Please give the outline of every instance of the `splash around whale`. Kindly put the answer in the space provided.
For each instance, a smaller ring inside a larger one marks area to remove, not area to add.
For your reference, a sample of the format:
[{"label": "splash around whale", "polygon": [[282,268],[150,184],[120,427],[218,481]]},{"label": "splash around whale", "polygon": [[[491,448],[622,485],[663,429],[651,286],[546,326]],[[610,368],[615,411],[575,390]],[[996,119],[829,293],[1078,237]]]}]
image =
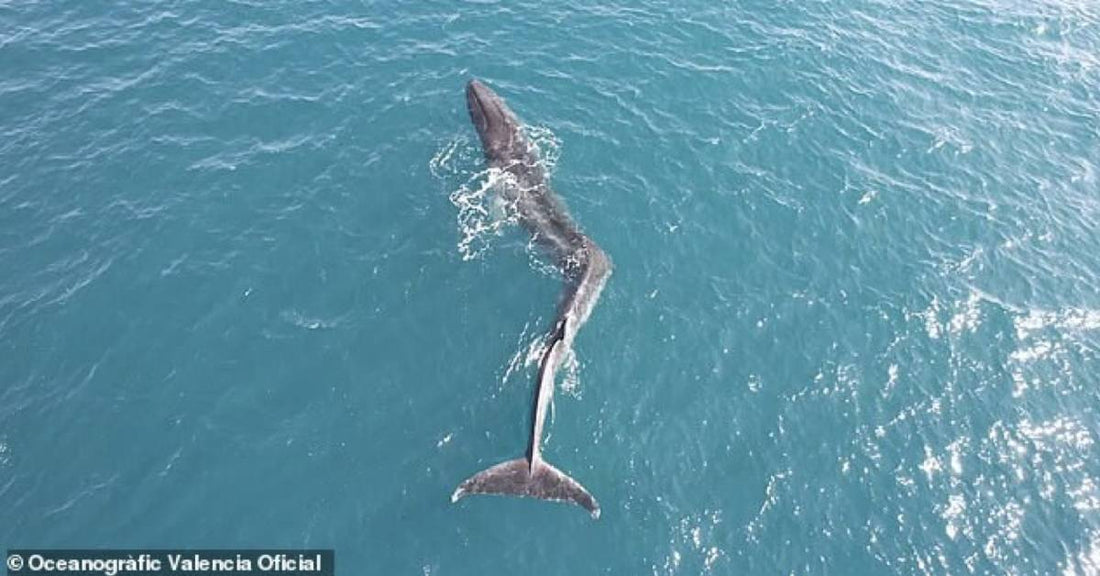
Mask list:
[{"label": "splash around whale", "polygon": [[539,366],[532,408],[531,429],[525,456],[493,466],[478,473],[461,483],[452,495],[453,502],[471,494],[491,494],[521,496],[576,503],[597,519],[601,513],[598,502],[581,484],[544,460],[541,451],[541,442],[547,410],[553,398],[556,373],[572,345],[577,332],[588,318],[612,270],[611,260],[597,244],[581,232],[549,185],[536,148],[527,141],[518,118],[498,95],[483,83],[475,79],[466,84],[466,97],[468,110],[490,167],[507,173],[509,182],[500,189],[503,196],[516,206],[519,222],[532,236],[536,243],[562,272],[565,282],[562,299]]}]

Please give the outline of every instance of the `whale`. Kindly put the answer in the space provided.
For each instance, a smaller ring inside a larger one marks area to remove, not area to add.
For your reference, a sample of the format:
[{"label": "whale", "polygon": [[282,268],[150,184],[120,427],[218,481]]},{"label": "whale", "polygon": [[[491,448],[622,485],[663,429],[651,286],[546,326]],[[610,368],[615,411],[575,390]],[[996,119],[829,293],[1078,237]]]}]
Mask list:
[{"label": "whale", "polygon": [[588,319],[612,271],[611,259],[595,242],[581,231],[551,188],[537,148],[525,136],[522,123],[501,97],[479,80],[471,79],[466,86],[466,98],[469,115],[478,134],[488,166],[499,174],[497,188],[504,201],[514,207],[517,220],[530,235],[541,252],[560,270],[564,283],[562,295],[540,359],[531,411],[530,435],[524,455],[478,472],[461,483],[452,495],[452,503],[470,494],[508,495],[574,503],[587,511],[594,520],[600,517],[600,508],[596,499],[578,482],[546,461],[541,450],[546,415],[553,398],[556,374],[573,345],[577,332]]}]

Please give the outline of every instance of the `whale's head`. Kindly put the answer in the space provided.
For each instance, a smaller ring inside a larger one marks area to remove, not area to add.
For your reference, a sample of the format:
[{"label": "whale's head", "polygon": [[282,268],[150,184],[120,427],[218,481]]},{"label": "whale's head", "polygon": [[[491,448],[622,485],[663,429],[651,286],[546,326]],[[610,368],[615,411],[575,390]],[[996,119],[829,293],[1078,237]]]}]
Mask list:
[{"label": "whale's head", "polygon": [[491,161],[506,161],[514,159],[526,151],[526,145],[524,141],[519,120],[499,96],[479,80],[473,79],[467,85],[466,92],[468,109],[473,123],[479,135],[487,158]]}]

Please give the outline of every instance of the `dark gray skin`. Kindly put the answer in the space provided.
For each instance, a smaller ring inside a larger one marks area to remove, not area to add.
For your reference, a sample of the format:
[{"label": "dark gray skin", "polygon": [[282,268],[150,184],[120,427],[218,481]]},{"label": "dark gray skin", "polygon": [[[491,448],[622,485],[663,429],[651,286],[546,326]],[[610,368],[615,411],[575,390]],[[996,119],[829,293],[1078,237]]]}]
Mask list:
[{"label": "dark gray skin", "polygon": [[499,96],[478,80],[471,80],[466,88],[467,106],[490,167],[508,173],[510,181],[500,190],[507,201],[514,203],[519,221],[564,274],[565,288],[554,326],[548,337],[547,348],[541,359],[532,412],[531,433],[525,457],[503,463],[485,470],[466,480],[454,491],[452,502],[472,493],[507,494],[573,502],[588,510],[595,519],[599,517],[599,506],[595,499],[578,483],[542,459],[540,446],[547,409],[552,401],[556,374],[578,331],[588,318],[612,269],[610,259],[593,241],[579,230],[548,183],[536,149],[525,138],[520,121]]}]

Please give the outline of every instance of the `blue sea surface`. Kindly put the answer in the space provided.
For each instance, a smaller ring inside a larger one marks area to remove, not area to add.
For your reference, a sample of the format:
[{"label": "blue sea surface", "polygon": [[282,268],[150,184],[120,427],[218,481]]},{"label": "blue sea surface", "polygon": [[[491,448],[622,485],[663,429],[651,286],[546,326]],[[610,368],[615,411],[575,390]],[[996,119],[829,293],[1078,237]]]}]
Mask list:
[{"label": "blue sea surface", "polygon": [[[0,0],[0,547],[334,547],[338,574],[480,575],[485,574],[1098,574],[1100,563],[1100,4],[1087,0],[843,0],[836,2],[577,1],[445,2]],[[463,86],[480,77],[510,103],[542,150],[554,186],[581,227],[609,253],[616,268],[560,379],[545,454],[600,499],[599,521],[570,505],[501,497],[449,498],[460,480],[524,451],[538,353],[556,310],[562,282],[497,198],[464,104]]]}]

